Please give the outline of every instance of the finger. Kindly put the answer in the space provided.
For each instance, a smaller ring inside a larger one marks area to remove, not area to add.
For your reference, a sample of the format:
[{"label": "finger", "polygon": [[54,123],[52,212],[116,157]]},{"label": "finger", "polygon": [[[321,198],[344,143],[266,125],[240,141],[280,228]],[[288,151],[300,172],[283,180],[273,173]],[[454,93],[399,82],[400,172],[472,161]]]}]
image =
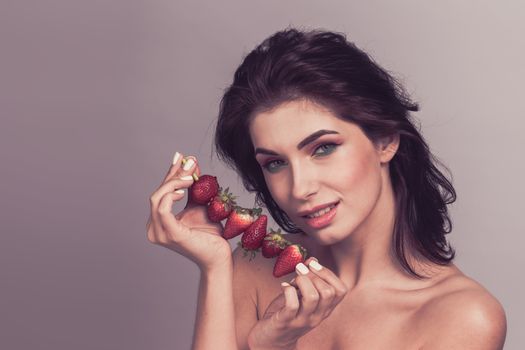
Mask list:
[{"label": "finger", "polygon": [[323,319],[329,315],[335,306],[334,301],[336,295],[335,293],[335,289],[330,285],[317,276],[313,278],[310,276],[314,285],[318,292],[320,297],[318,302],[317,307],[313,314],[314,316],[317,315],[319,321]]},{"label": "finger", "polygon": [[151,214],[146,227],[146,236],[149,242],[151,243],[155,243],[154,223],[151,219]]},{"label": "finger", "polygon": [[[191,175],[194,179],[196,181],[198,180],[201,173],[196,158],[192,156],[185,158],[188,160],[184,162],[183,163],[182,169],[179,175],[184,176],[189,176]],[[192,196],[188,195],[186,203],[184,207],[185,209],[191,206],[197,205],[196,203],[192,202],[191,197]]]},{"label": "finger", "polygon": [[[148,223],[146,224],[147,232],[147,236],[150,241],[154,241],[155,236],[155,232],[159,232],[158,211],[158,204],[163,195],[165,194],[170,186],[163,186],[180,168],[182,161],[184,158],[183,154],[176,151],[172,159],[172,163],[160,186],[150,196],[150,215],[148,219]],[[174,189],[170,190],[173,191]]]},{"label": "finger", "polygon": [[189,234],[188,228],[180,223],[175,217],[172,212],[172,208],[173,202],[181,199],[184,195],[183,190],[177,190],[179,191],[166,193],[162,198],[159,204],[158,211],[159,219],[162,230],[162,233],[159,238],[162,243],[171,242],[179,243],[185,239]]},{"label": "finger", "polygon": [[277,321],[284,323],[288,323],[296,317],[300,304],[296,289],[288,283],[284,282],[281,285],[283,289],[285,300],[285,306],[280,310],[276,313],[276,317]]},{"label": "finger", "polygon": [[197,164],[198,163],[196,157],[192,156],[187,156],[181,160],[182,166],[180,170],[180,175],[182,176],[187,175],[191,175],[195,172]]},{"label": "finger", "polygon": [[[326,317],[330,313],[333,308],[333,303],[335,296],[335,288],[325,281],[319,277],[305,266],[304,264],[298,264],[296,268],[298,272],[308,277],[311,281],[316,290],[319,295],[319,298],[316,309],[311,313],[309,319],[316,324]],[[317,262],[317,258],[311,258],[306,261],[309,263],[313,263]]]},{"label": "finger", "polygon": [[[180,191],[179,195],[173,198],[173,200],[165,202],[170,206],[169,211],[171,214],[171,209],[173,205],[173,201],[182,201],[183,195],[186,191],[182,192],[181,191],[190,187],[194,181],[192,175],[197,165],[196,158],[192,156],[182,158],[182,156],[176,161],[176,165],[183,165],[175,173],[174,177],[166,181],[151,197],[151,203],[152,215],[157,219],[158,223],[155,229],[156,232],[162,232],[156,237],[159,239],[163,239],[166,234],[162,228],[160,217],[159,218],[160,201],[167,193],[171,193],[176,191]],[[186,159],[183,164],[183,159]]]},{"label": "finger", "polygon": [[163,184],[175,175],[180,168],[181,168],[183,159],[184,159],[184,155],[176,151],[172,159],[172,164],[169,168],[162,182],[161,181],[161,185]]},{"label": "finger", "polygon": [[[316,310],[318,302],[320,297],[318,292],[309,276],[306,275],[309,273],[303,274],[302,269],[298,269],[298,276],[294,279],[299,288],[301,295],[301,301],[297,316],[303,318],[308,319],[310,314]],[[308,269],[303,265],[306,270]]]},{"label": "finger", "polygon": [[185,177],[174,179],[169,181],[163,185],[150,197],[151,215],[150,213],[152,223],[149,228],[147,236],[149,241],[154,243],[159,242],[164,242],[166,238],[166,234],[162,226],[159,212],[160,202],[165,195],[171,193],[176,194],[170,203],[170,212],[173,205],[173,202],[182,200],[187,189],[193,183],[193,179],[190,175]]},{"label": "finger", "polygon": [[[163,229],[159,215],[159,207],[161,199],[168,193],[180,190],[189,187],[193,183],[193,179],[190,175],[196,164],[196,159],[190,156],[185,158],[183,154],[176,152],[173,157],[172,164],[161,185],[150,197],[151,212],[147,227],[147,237],[150,242],[162,242],[166,241],[166,234]],[[174,201],[182,200],[185,191],[179,191],[176,196],[172,198],[170,212]],[[184,159],[193,158],[193,161],[189,162],[185,162]],[[177,178],[173,178],[180,174],[184,179]],[[188,164],[184,167],[183,162]]]},{"label": "finger", "polygon": [[[195,165],[191,172],[190,172],[195,179],[195,175],[197,180],[201,173],[198,161],[196,157],[192,156],[189,156],[195,161]],[[183,160],[183,167],[185,164],[185,160]],[[187,157],[183,159],[187,159],[189,157]]]},{"label": "finger", "polygon": [[150,223],[147,229],[147,238],[150,243],[158,244],[159,242],[159,236],[162,232],[162,228],[158,217],[158,213],[152,214],[154,213],[150,213],[150,218],[154,217],[154,219],[151,219]]},{"label": "finger", "polygon": [[[188,175],[183,176],[179,177],[169,180],[165,183],[155,192],[154,192],[150,198],[152,214],[155,216],[159,207],[159,204],[163,196],[167,193],[173,192],[177,190],[183,190],[182,194],[184,194],[185,190],[193,184],[194,180],[192,176]],[[180,196],[179,200],[182,198]]]},{"label": "finger", "polygon": [[[148,233],[148,239],[153,235],[154,243],[161,244],[165,244],[168,240],[168,234],[166,231],[165,224],[162,223],[161,215],[167,215],[167,213],[161,212],[160,206],[162,202],[162,197],[160,202],[159,200],[159,206],[156,208],[155,213],[156,220],[153,221],[153,225],[152,229]],[[184,195],[184,190],[179,190],[181,191],[165,193],[169,197],[164,197],[165,203],[170,196],[171,203],[172,203],[181,199]],[[171,208],[163,210],[168,211],[171,213]]]},{"label": "finger", "polygon": [[146,225],[146,230],[148,230],[151,224],[151,213],[148,217]]},{"label": "finger", "polygon": [[342,300],[347,293],[348,289],[344,283],[338,278],[336,274],[329,269],[320,264],[315,258],[309,259],[307,261],[309,267],[309,271],[314,274],[328,284],[334,288],[335,295],[335,299],[338,301]]},{"label": "finger", "polygon": [[[166,175],[161,184],[150,196],[150,200],[151,208],[153,219],[156,219],[156,212],[158,207],[158,203],[162,197],[166,192],[166,186],[163,186],[170,180],[171,180],[181,167],[181,164],[183,159],[183,155],[176,151],[173,159],[173,163],[170,167]],[[172,192],[176,189],[171,189]],[[167,188],[171,188],[168,185]]]},{"label": "finger", "polygon": [[170,167],[161,184],[161,185],[166,182],[175,177],[179,177],[187,175],[191,175],[195,173],[196,176],[200,175],[200,171],[196,165],[198,164],[196,157],[192,156],[185,156],[177,151],[173,157],[172,164]]}]

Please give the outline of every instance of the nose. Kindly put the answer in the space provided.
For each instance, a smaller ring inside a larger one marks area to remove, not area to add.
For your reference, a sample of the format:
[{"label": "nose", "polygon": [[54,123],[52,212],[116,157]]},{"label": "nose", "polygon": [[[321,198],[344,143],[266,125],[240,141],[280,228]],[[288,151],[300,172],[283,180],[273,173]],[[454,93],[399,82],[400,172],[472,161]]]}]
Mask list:
[{"label": "nose", "polygon": [[310,167],[302,166],[296,166],[292,167],[291,176],[291,195],[294,199],[299,200],[307,200],[313,195],[318,192],[319,181],[316,173],[314,169]]}]

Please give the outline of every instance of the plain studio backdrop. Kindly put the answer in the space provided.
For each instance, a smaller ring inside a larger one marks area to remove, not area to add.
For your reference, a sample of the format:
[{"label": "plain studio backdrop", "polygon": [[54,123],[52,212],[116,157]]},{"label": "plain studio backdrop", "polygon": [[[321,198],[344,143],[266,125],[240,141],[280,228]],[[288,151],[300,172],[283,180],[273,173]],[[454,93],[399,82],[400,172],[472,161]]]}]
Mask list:
[{"label": "plain studio backdrop", "polygon": [[508,322],[506,349],[525,349],[524,259],[525,227],[523,220],[525,189],[523,118],[525,67],[525,6],[522,1],[278,1],[46,0],[35,1],[3,0],[0,5],[0,189],[2,234],[0,244],[0,348],[8,350],[45,349],[106,350],[189,349],[195,316],[198,269],[187,259],[147,241],[145,227],[149,212],[149,197],[165,175],[175,151],[197,156],[204,172],[214,174],[239,197],[241,206],[253,205],[254,196],[244,191],[238,178],[212,155],[211,144],[220,98],[245,54],[269,35],[290,25],[305,29],[320,28],[343,32],[402,82],[422,109],[415,114],[432,151],[450,168],[459,198],[451,208],[453,231],[448,237],[457,251],[457,266],[486,287],[505,306]]}]

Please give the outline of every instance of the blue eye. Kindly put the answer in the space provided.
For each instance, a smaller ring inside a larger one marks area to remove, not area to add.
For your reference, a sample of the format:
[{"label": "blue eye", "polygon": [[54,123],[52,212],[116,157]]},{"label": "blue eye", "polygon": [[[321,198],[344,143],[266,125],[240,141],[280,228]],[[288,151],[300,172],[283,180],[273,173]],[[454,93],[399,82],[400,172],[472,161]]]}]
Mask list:
[{"label": "blue eye", "polygon": [[[324,156],[325,155],[327,155],[333,152],[337,146],[336,144],[330,143],[324,143],[326,144],[322,144],[318,147],[316,149],[314,153],[314,154]],[[325,151],[319,154],[317,152],[317,150],[322,150],[320,149],[325,150]]]},{"label": "blue eye", "polygon": [[[333,143],[326,143],[319,145],[314,151],[313,155],[317,157],[323,157],[328,155],[332,153],[338,145]],[[270,160],[262,166],[263,168],[272,173],[276,172],[277,169],[279,169],[281,160]],[[318,152],[320,149],[322,152]]]},{"label": "blue eye", "polygon": [[275,167],[271,165],[275,163],[280,161],[278,160],[273,160],[266,163],[262,166],[263,168],[270,172],[275,172],[276,167]]}]

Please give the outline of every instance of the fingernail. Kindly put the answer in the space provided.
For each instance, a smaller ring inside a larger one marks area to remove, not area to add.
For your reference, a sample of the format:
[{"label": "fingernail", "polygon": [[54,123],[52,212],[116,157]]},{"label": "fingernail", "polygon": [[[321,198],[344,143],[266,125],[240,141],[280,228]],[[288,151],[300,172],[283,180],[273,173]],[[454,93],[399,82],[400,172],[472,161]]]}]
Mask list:
[{"label": "fingernail", "polygon": [[173,191],[177,194],[184,194],[185,190],[184,192],[184,189],[180,189]]},{"label": "fingernail", "polygon": [[292,286],[289,284],[290,283],[285,282],[281,282],[281,286],[284,287]]},{"label": "fingernail", "polygon": [[316,271],[320,271],[323,268],[321,264],[320,264],[315,260],[311,260],[309,263],[309,267],[310,267]]},{"label": "fingernail", "polygon": [[172,164],[174,164],[179,160],[180,156],[181,156],[179,152],[175,152],[174,156],[173,157]]},{"label": "fingernail", "polygon": [[188,175],[180,177],[180,179],[186,181],[193,180],[193,177],[191,175]]},{"label": "fingernail", "polygon": [[298,274],[305,275],[309,273],[309,271],[307,267],[302,263],[298,263],[295,268]]},{"label": "fingernail", "polygon": [[198,181],[199,179],[198,175],[195,173],[193,173],[192,176],[194,180],[194,181]]},{"label": "fingernail", "polygon": [[183,166],[184,171],[185,170],[189,170],[195,163],[195,161],[191,158],[187,159],[187,160]]}]

